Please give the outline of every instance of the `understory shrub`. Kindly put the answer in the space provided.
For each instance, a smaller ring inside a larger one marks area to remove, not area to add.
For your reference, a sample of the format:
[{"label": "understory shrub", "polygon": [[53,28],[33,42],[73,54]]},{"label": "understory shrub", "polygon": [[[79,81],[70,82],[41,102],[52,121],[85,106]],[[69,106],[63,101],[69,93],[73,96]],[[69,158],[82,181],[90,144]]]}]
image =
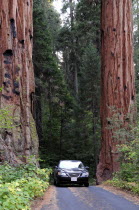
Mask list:
[{"label": "understory shrub", "polygon": [[[107,119],[110,121],[110,125],[107,129],[114,129],[113,136],[113,142],[118,144],[117,145],[117,151],[119,154],[119,158],[120,159],[116,160],[120,162],[120,170],[114,174],[113,175],[113,179],[107,182],[110,184],[117,187],[131,191],[139,195],[139,124],[138,115],[134,115],[136,116],[134,121],[130,115],[131,114],[125,115],[122,120],[121,117],[120,110],[116,110],[113,106],[112,110],[112,114],[113,112],[112,118]],[[134,106],[133,108],[133,112],[135,110]],[[126,125],[125,127],[125,123],[126,121]]]},{"label": "understory shrub", "polygon": [[41,169],[32,164],[28,164],[22,165],[15,167],[13,167],[7,164],[3,165],[0,165],[0,209],[5,210],[29,210],[30,208],[30,202],[33,198],[37,197],[42,196],[44,192],[49,185],[49,177],[52,171],[51,169]]},{"label": "understory shrub", "polygon": [[111,180],[106,181],[106,183],[111,185],[115,187],[116,187],[129,191],[133,192],[135,194],[139,195],[139,183],[131,182],[123,181],[116,178],[114,178]]}]

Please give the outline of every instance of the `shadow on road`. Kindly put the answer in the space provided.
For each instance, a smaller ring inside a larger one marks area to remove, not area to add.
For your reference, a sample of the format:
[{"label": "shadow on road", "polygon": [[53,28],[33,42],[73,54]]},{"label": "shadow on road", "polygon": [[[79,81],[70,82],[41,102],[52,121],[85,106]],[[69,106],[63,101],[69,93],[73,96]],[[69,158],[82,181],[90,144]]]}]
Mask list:
[{"label": "shadow on road", "polygon": [[[86,187],[82,184],[83,185],[75,184],[59,184],[61,185],[55,187],[60,188],[58,187],[62,188],[60,187],[64,188],[71,187],[84,188],[88,188]],[[88,185],[91,186],[97,186],[95,185]],[[55,186],[54,184],[53,186]]]}]

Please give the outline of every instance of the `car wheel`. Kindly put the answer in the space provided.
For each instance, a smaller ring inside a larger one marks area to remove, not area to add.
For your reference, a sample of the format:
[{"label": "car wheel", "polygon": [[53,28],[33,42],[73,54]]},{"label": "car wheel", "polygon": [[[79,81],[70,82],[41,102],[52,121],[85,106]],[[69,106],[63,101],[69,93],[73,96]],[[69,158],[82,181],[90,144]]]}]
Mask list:
[{"label": "car wheel", "polygon": [[58,187],[60,184],[58,180],[55,181],[56,184],[54,184]]},{"label": "car wheel", "polygon": [[54,184],[56,187],[56,180],[54,178]]},{"label": "car wheel", "polygon": [[89,187],[89,183],[85,183],[84,185],[85,187]]}]

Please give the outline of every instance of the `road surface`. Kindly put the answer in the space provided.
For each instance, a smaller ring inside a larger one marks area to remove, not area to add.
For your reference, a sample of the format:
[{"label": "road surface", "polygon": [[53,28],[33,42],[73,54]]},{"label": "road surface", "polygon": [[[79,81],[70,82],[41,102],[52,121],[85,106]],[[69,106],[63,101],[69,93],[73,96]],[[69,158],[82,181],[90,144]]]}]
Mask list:
[{"label": "road surface", "polygon": [[96,186],[84,187],[77,187],[73,186],[65,187],[58,187],[52,186],[49,193],[46,192],[45,198],[41,207],[37,208],[34,207],[33,209],[40,210],[139,210],[139,205],[132,202],[123,197],[124,196],[114,194],[102,188]]}]

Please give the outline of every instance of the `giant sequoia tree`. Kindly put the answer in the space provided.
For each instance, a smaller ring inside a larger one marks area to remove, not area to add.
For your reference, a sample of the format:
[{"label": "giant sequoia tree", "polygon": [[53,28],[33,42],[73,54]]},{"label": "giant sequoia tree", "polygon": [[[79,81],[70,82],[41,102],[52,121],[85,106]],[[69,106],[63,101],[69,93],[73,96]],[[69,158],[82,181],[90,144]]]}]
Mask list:
[{"label": "giant sequoia tree", "polygon": [[33,0],[24,1],[12,0],[0,0],[0,86],[2,90],[0,93],[0,111],[4,110],[1,116],[0,147],[0,162],[7,161],[14,164],[15,163],[26,162],[27,158],[31,155],[38,155],[38,140],[36,132],[34,120],[32,116],[33,108],[33,104],[32,97],[34,93],[34,77],[32,61],[32,40],[33,36],[32,17],[32,8]]},{"label": "giant sequoia tree", "polygon": [[133,57],[132,29],[132,1],[126,0],[109,0],[105,1],[102,1],[102,24],[101,28],[102,34],[102,84],[101,107],[101,112],[102,134],[102,143],[99,164],[97,168],[97,176],[98,182],[105,180],[110,178],[113,172],[117,171],[119,168],[119,164],[118,160],[119,154],[116,147],[117,141],[113,139],[114,134],[116,130],[116,126],[111,126],[111,119],[116,112],[119,122],[122,121],[121,126],[126,127],[130,118],[133,116],[132,109],[135,102],[134,74]]}]

